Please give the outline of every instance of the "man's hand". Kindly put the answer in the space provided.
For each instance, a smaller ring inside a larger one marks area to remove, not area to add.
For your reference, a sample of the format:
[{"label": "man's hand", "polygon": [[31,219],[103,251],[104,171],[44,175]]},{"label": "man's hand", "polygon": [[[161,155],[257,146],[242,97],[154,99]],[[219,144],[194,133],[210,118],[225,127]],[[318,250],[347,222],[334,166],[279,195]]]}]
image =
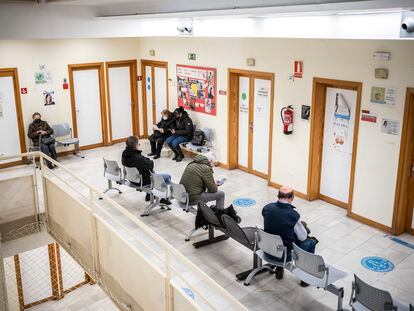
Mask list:
[{"label": "man's hand", "polygon": [[173,134],[175,134],[175,129],[172,129],[171,132]]},{"label": "man's hand", "polygon": [[164,133],[164,129],[163,130],[162,128],[158,130],[162,133]]}]

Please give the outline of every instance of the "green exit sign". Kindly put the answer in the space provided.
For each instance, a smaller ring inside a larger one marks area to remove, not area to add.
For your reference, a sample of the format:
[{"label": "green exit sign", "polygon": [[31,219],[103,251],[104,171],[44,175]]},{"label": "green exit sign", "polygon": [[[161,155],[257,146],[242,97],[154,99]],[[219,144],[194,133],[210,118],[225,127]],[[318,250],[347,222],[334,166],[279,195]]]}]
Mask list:
[{"label": "green exit sign", "polygon": [[188,53],[188,60],[196,60],[196,54],[194,53]]}]

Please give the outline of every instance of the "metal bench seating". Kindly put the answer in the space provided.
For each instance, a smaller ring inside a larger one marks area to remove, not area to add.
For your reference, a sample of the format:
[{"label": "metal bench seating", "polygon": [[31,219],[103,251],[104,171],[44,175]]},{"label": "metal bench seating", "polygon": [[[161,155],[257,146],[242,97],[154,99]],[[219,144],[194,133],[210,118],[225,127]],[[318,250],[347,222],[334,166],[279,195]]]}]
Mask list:
[{"label": "metal bench seating", "polygon": [[118,183],[116,184],[121,185],[124,181],[122,171],[117,162],[117,161],[110,160],[103,158],[104,164],[104,176],[107,180],[108,184],[108,188],[102,192],[106,193],[111,190],[117,190],[120,195],[122,192],[119,188],[113,187],[113,182]]},{"label": "metal bench seating", "polygon": [[307,252],[299,247],[295,244],[293,244],[292,257],[291,272],[302,281],[312,286],[326,290],[332,293],[338,297],[337,310],[342,310],[344,293],[344,289],[337,287],[334,283],[339,280],[344,278],[347,274],[347,273],[326,264],[321,256]]},{"label": "metal bench seating", "polygon": [[354,311],[387,311],[391,310],[404,311],[412,311],[414,306],[404,304],[392,298],[391,294],[387,291],[376,288],[368,284],[363,281],[358,277],[354,274],[354,280],[352,283],[352,289],[351,296],[349,304]]},{"label": "metal bench seating", "polygon": [[[208,224],[208,239],[193,243],[194,248],[199,248],[205,246],[222,241],[226,240],[230,237],[227,234],[226,230],[221,224],[219,220],[213,210],[204,202],[198,203],[198,207],[206,220],[207,220]],[[224,233],[223,235],[217,236],[214,235],[214,230],[216,229]]]},{"label": "metal bench seating", "polygon": [[72,133],[72,129],[69,125],[68,123],[62,123],[58,124],[52,125],[53,133],[54,131],[54,136],[57,146],[62,146],[67,147],[73,145],[74,145],[74,152],[73,154],[82,158],[84,158],[84,156],[81,150],[80,151],[79,140],[80,139],[73,137]]},{"label": "metal bench seating", "polygon": [[145,216],[149,216],[151,211],[158,206],[162,209],[166,208],[168,211],[171,208],[166,204],[160,202],[161,199],[165,199],[169,200],[171,196],[171,187],[165,183],[165,181],[162,175],[156,174],[151,173],[150,199],[150,203],[145,207],[144,211],[141,215],[141,217]]}]

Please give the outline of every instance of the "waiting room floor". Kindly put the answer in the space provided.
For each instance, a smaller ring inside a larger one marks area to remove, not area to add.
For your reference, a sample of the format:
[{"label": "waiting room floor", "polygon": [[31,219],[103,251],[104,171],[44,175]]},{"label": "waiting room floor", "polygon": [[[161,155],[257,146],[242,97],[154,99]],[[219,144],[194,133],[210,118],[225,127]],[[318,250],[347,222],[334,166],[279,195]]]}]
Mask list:
[{"label": "waiting room floor", "polygon": [[[327,263],[348,272],[348,276],[336,284],[345,288],[344,308],[349,309],[348,302],[354,273],[367,282],[377,287],[390,291],[394,298],[406,302],[414,303],[414,249],[404,246],[393,241],[384,233],[348,218],[345,210],[319,200],[310,202],[297,198],[294,204],[312,231],[312,235],[317,237],[320,242],[317,246],[316,252],[324,257]],[[284,280],[276,280],[274,275],[264,274],[256,277],[247,288],[235,279],[235,274],[252,267],[252,253],[232,239],[199,249],[193,249],[192,242],[204,239],[208,233],[200,229],[195,233],[190,242],[185,242],[184,237],[194,224],[194,215],[186,213],[176,207],[169,211],[156,210],[148,217],[140,218],[166,240],[178,249],[251,310],[336,310],[336,296],[322,290],[310,287],[301,288],[297,279],[286,270]],[[256,200],[256,205],[249,207],[235,207],[242,219],[241,226],[262,226],[261,210],[264,205],[276,199],[277,190],[269,187],[265,180],[238,170],[229,171],[221,168],[215,168],[215,179],[225,177],[228,181],[220,188],[226,192],[226,206],[230,205],[236,198],[251,198]],[[92,185],[102,189],[107,188],[106,180],[103,176],[103,164],[102,157],[120,161],[124,143],[108,147],[100,148],[87,151],[85,160],[70,156],[60,159],[61,163]],[[123,193],[119,195],[116,191],[109,192],[109,196],[139,217],[145,206],[144,194],[121,185]],[[396,266],[393,271],[386,273],[373,272],[361,266],[360,262],[363,257],[374,255],[386,258]],[[174,181],[178,182],[182,172],[190,160],[186,159],[181,163],[177,163],[164,156],[155,162],[155,168],[157,172],[171,173]],[[403,235],[398,238],[414,244],[414,236]],[[148,141],[140,141],[145,154],[149,151]]]}]

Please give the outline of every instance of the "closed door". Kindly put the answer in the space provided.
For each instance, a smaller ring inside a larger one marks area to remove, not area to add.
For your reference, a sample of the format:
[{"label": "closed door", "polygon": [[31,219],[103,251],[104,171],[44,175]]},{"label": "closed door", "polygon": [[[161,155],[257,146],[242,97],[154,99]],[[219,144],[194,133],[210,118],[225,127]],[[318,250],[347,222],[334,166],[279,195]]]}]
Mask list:
[{"label": "closed door", "polygon": [[249,172],[265,178],[268,176],[269,154],[270,118],[271,94],[271,80],[259,78],[253,75],[245,76],[240,75],[238,83],[239,87],[238,116],[238,167]]},{"label": "closed door", "polygon": [[326,92],[325,111],[323,137],[321,176],[320,185],[320,194],[322,198],[325,197],[331,199],[340,206],[346,206],[348,202],[351,173],[354,131],[357,97],[357,91],[338,88],[327,87]]},{"label": "closed door", "polygon": [[168,90],[167,86],[168,82],[167,63],[154,61],[148,61],[142,60],[142,70],[144,73],[144,77],[145,81],[142,85],[143,89],[143,98],[145,118],[144,119],[144,131],[145,135],[151,135],[153,132],[153,125],[157,123],[161,117],[161,111],[169,108],[168,97]]},{"label": "closed door", "polygon": [[136,121],[138,117],[138,112],[136,108],[136,85],[135,81],[136,71],[136,61],[122,61],[118,62],[107,62],[107,79],[108,101],[110,124],[110,134],[112,142],[119,142],[131,135],[137,134]]},{"label": "closed door", "polygon": [[75,65],[70,66],[70,76],[72,81],[71,85],[72,91],[72,112],[75,136],[79,138],[80,146],[86,148],[90,148],[104,145],[105,140],[105,123],[106,116],[105,112],[103,84],[102,80],[103,74],[102,69],[102,64],[89,66]]},{"label": "closed door", "polygon": [[[22,123],[19,94],[15,91],[18,90],[17,79],[17,70],[0,70],[0,134],[0,155],[15,155],[25,151],[24,137],[25,133]],[[0,167],[11,165],[22,158],[17,159],[12,159],[0,161]]]}]

